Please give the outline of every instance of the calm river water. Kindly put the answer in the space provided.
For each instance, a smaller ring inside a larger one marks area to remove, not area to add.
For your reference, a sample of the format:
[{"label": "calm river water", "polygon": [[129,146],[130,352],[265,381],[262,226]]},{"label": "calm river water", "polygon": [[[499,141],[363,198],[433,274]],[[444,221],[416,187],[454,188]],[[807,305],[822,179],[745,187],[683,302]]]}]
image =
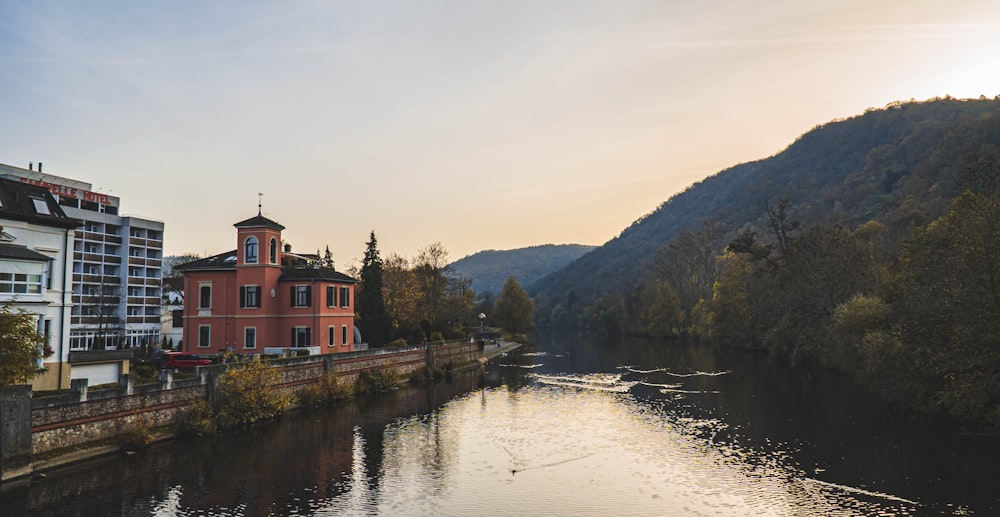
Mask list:
[{"label": "calm river water", "polygon": [[876,402],[835,375],[800,372],[772,362],[765,355],[645,340],[606,343],[586,335],[536,335],[537,346],[498,359],[488,367],[427,388],[406,388],[325,411],[295,412],[273,424],[224,436],[167,443],[132,456],[110,458],[54,472],[24,488],[6,488],[0,497],[0,515],[331,515],[577,516],[762,515],[789,516],[864,515],[1000,515],[1000,440],[963,436],[956,429],[897,412]]}]

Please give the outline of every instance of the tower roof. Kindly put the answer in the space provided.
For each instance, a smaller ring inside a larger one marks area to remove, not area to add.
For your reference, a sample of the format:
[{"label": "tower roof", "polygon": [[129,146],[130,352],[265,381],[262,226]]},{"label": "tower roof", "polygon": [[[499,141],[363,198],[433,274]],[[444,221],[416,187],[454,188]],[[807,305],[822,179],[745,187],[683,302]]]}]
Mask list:
[{"label": "tower roof", "polygon": [[265,227],[275,229],[280,231],[286,228],[279,223],[264,217],[259,212],[256,216],[234,224],[234,227],[239,228]]}]

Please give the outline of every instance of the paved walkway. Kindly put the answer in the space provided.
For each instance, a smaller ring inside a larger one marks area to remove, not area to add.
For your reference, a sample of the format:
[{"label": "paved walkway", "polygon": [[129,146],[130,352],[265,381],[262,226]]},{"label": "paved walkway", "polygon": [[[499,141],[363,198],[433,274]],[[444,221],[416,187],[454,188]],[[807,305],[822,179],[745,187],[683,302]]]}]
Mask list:
[{"label": "paved walkway", "polygon": [[487,342],[484,348],[484,353],[487,360],[489,360],[508,352],[524,346],[522,343],[498,340],[497,344],[493,344],[492,342]]}]

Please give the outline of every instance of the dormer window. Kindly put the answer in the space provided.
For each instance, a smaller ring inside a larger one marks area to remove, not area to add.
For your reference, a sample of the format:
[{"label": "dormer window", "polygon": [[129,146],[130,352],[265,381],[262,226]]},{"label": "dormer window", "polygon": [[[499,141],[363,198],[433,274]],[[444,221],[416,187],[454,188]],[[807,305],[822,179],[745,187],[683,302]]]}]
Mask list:
[{"label": "dormer window", "polygon": [[256,264],[258,261],[258,241],[256,237],[251,236],[246,240],[245,245],[245,252],[244,256],[246,264]]},{"label": "dormer window", "polygon": [[272,265],[277,263],[277,242],[275,238],[271,238],[269,245],[269,261]]},{"label": "dormer window", "polygon": [[48,204],[45,199],[34,197],[30,197],[32,202],[35,210],[37,214],[51,215]]}]

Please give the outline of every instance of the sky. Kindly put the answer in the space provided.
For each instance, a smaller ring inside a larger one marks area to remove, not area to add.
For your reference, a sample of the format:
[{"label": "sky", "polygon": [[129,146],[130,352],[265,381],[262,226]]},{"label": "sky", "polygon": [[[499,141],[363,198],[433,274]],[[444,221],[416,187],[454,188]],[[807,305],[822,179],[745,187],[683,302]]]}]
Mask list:
[{"label": "sky", "polygon": [[1000,95],[1000,8],[991,0],[816,0],[568,0],[136,1],[0,0],[0,162],[23,167],[43,161],[45,172],[94,184],[94,190],[120,197],[122,213],[165,221],[164,254],[195,253],[204,256],[236,249],[234,223],[255,215],[261,198],[264,215],[286,226],[283,236],[295,251],[314,252],[329,246],[339,270],[360,262],[371,230],[383,255],[415,256],[421,248],[440,242],[452,261],[485,249],[504,250],[551,243],[602,244],[691,184],[731,166],[776,154],[814,126],[902,100]]}]

